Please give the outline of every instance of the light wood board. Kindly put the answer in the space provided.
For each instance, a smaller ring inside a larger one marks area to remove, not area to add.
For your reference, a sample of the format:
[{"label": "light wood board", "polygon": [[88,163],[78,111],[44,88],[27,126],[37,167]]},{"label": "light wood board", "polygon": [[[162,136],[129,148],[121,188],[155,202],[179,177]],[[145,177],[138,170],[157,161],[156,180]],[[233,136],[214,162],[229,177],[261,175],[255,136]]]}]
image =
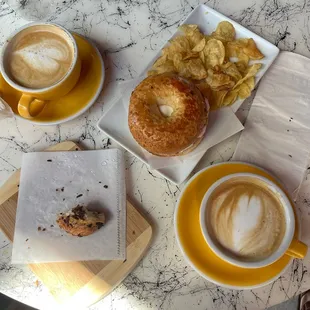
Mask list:
[{"label": "light wood board", "polygon": [[[94,303],[109,293],[130,273],[141,258],[149,245],[152,235],[152,229],[150,225],[140,213],[135,209],[131,203],[127,201],[127,259],[123,261],[116,260],[112,261],[87,261],[56,263],[52,263],[30,264],[29,267],[43,283],[47,286],[51,293],[60,304],[72,307],[71,309],[86,307]],[[13,242],[18,194],[18,190],[20,175],[20,170],[17,170],[0,189],[0,227],[9,240]],[[74,142],[66,141],[50,147],[46,151],[74,151],[80,149]]]}]

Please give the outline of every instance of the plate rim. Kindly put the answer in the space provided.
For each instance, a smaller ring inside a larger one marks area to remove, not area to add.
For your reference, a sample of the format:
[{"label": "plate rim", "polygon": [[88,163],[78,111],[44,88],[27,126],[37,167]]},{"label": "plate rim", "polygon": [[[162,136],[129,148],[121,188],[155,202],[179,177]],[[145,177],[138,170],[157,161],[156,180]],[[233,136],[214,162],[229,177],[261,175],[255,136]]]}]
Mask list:
[{"label": "plate rim", "polygon": [[[176,223],[177,221],[177,216],[179,209],[181,199],[185,191],[195,178],[207,170],[212,168],[216,166],[227,164],[241,164],[250,166],[261,170],[274,177],[277,181],[278,179],[265,169],[258,166],[254,164],[247,163],[239,161],[231,161],[227,162],[223,162],[208,166],[203,169],[199,171],[191,177],[181,191],[178,197],[177,201],[175,205],[175,209],[173,219],[175,238],[177,242],[179,248],[186,262],[201,276],[205,279],[219,286],[231,289],[240,290],[249,290],[258,288],[263,287],[271,283],[277,279],[283,274],[284,274],[291,264],[294,258],[291,258],[286,266],[275,276],[267,281],[256,285],[248,286],[236,286],[222,283],[217,281],[205,274],[196,267],[192,262],[185,252],[181,243]],[[300,222],[296,215],[297,224],[300,229]],[[301,233],[301,229],[298,230],[299,238]]]}]

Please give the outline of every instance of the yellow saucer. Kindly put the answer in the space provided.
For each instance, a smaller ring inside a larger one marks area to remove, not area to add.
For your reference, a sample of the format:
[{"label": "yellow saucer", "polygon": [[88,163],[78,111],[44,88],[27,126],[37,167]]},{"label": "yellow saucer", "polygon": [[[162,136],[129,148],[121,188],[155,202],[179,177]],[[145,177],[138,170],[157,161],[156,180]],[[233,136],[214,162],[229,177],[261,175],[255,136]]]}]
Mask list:
[{"label": "yellow saucer", "polygon": [[[67,95],[55,100],[49,101],[39,115],[30,120],[26,119],[26,120],[39,125],[55,125],[74,119],[86,111],[96,100],[102,90],[104,79],[104,67],[102,58],[97,48],[90,41],[79,35],[74,33],[73,35],[76,41],[79,51],[82,63],[81,74],[78,82],[74,88]],[[24,119],[18,114],[17,105],[21,94],[6,83],[1,74],[0,75],[0,87],[1,95],[5,101],[9,104],[18,118]]]},{"label": "yellow saucer", "polygon": [[[215,255],[206,242],[203,235],[200,227],[199,216],[200,204],[207,190],[214,182],[223,177],[230,174],[247,172],[257,174],[265,177],[272,181],[281,187],[278,181],[265,171],[253,165],[235,162],[230,162],[210,166],[193,176],[182,191],[178,200],[175,212],[174,222],[177,241],[184,256],[195,270],[206,279],[218,285],[234,289],[253,289],[268,284],[273,281],[281,275],[292,260],[290,256],[284,255],[276,262],[268,266],[260,268],[254,269],[241,268],[230,264]],[[298,225],[296,225],[295,236],[298,236]]]}]

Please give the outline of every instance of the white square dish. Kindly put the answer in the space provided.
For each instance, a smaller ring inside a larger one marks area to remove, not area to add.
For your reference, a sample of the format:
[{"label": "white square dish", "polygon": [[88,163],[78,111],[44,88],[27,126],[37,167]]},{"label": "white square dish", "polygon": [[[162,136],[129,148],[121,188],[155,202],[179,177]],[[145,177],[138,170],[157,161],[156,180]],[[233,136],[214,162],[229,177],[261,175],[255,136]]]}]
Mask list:
[{"label": "white square dish", "polygon": [[[147,165],[149,166],[143,150],[134,139],[131,134],[128,125],[128,113],[124,106],[121,98],[119,98],[112,106],[110,110],[99,120],[98,127],[108,136],[114,140],[127,150],[137,157]],[[223,141],[243,129],[243,126],[229,107],[210,113],[208,128],[207,129],[209,133],[217,131],[220,133],[217,143]],[[176,184],[181,184],[186,179],[205,153],[206,150],[196,155],[185,160],[179,164],[159,169],[153,169],[155,170],[164,177]],[[225,124],[226,131],[221,131],[221,124]]]},{"label": "white square dish", "polygon": [[[185,20],[182,24],[197,24],[203,33],[210,33],[215,30],[219,22],[226,20],[232,23],[235,27],[237,39],[245,37],[254,39],[258,47],[265,56],[265,58],[259,61],[263,66],[256,77],[256,85],[275,59],[279,53],[279,49],[274,45],[238,24],[223,15],[204,5],[198,5]],[[128,127],[128,119],[127,112],[121,102],[122,98],[117,98],[111,109],[104,114],[98,123],[98,127],[110,137],[146,164],[148,164],[142,149],[133,138]],[[177,165],[176,165],[155,170],[174,184],[180,184],[186,179],[205,153],[202,152],[200,156],[196,156]],[[244,128],[232,112],[236,112],[244,100],[239,99],[229,108],[221,109],[216,121],[223,124],[229,122],[231,129],[218,143],[238,132]],[[140,76],[145,75],[155,61],[161,54],[161,48],[158,52],[144,69]],[[180,33],[177,31],[172,38]]]}]

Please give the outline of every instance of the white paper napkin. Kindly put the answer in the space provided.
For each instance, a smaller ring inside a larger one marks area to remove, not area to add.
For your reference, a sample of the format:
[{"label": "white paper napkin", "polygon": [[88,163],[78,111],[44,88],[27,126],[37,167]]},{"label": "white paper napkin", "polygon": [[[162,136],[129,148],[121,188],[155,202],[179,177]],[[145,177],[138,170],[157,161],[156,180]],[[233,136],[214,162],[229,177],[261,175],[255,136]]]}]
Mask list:
[{"label": "white paper napkin", "polygon": [[[74,152],[48,152],[24,154],[22,164],[12,257],[12,263],[33,263],[71,261],[125,259],[126,209],[125,182],[123,152],[117,149],[105,150]],[[57,216],[60,212],[65,213],[80,203],[94,210],[103,211],[106,216],[106,223],[99,230],[88,236],[82,237],[71,236],[59,228],[56,222]]]},{"label": "white paper napkin", "polygon": [[[142,148],[145,159],[152,169],[157,169],[184,164],[190,160],[197,160],[197,163],[206,151],[213,146],[219,143],[243,129],[242,125],[230,107],[210,112],[209,117],[208,124],[204,138],[199,145],[191,152],[183,156],[169,157],[162,157],[153,155]],[[130,98],[132,92],[135,88],[147,75],[143,75],[135,79],[118,83],[118,89],[122,99],[123,104],[127,114],[128,114]]]},{"label": "white paper napkin", "polygon": [[237,160],[252,163],[268,170],[276,176],[285,186],[295,200],[305,175],[308,164],[310,151],[310,59],[290,52],[282,52],[261,81],[248,116],[245,127],[232,160]]}]

